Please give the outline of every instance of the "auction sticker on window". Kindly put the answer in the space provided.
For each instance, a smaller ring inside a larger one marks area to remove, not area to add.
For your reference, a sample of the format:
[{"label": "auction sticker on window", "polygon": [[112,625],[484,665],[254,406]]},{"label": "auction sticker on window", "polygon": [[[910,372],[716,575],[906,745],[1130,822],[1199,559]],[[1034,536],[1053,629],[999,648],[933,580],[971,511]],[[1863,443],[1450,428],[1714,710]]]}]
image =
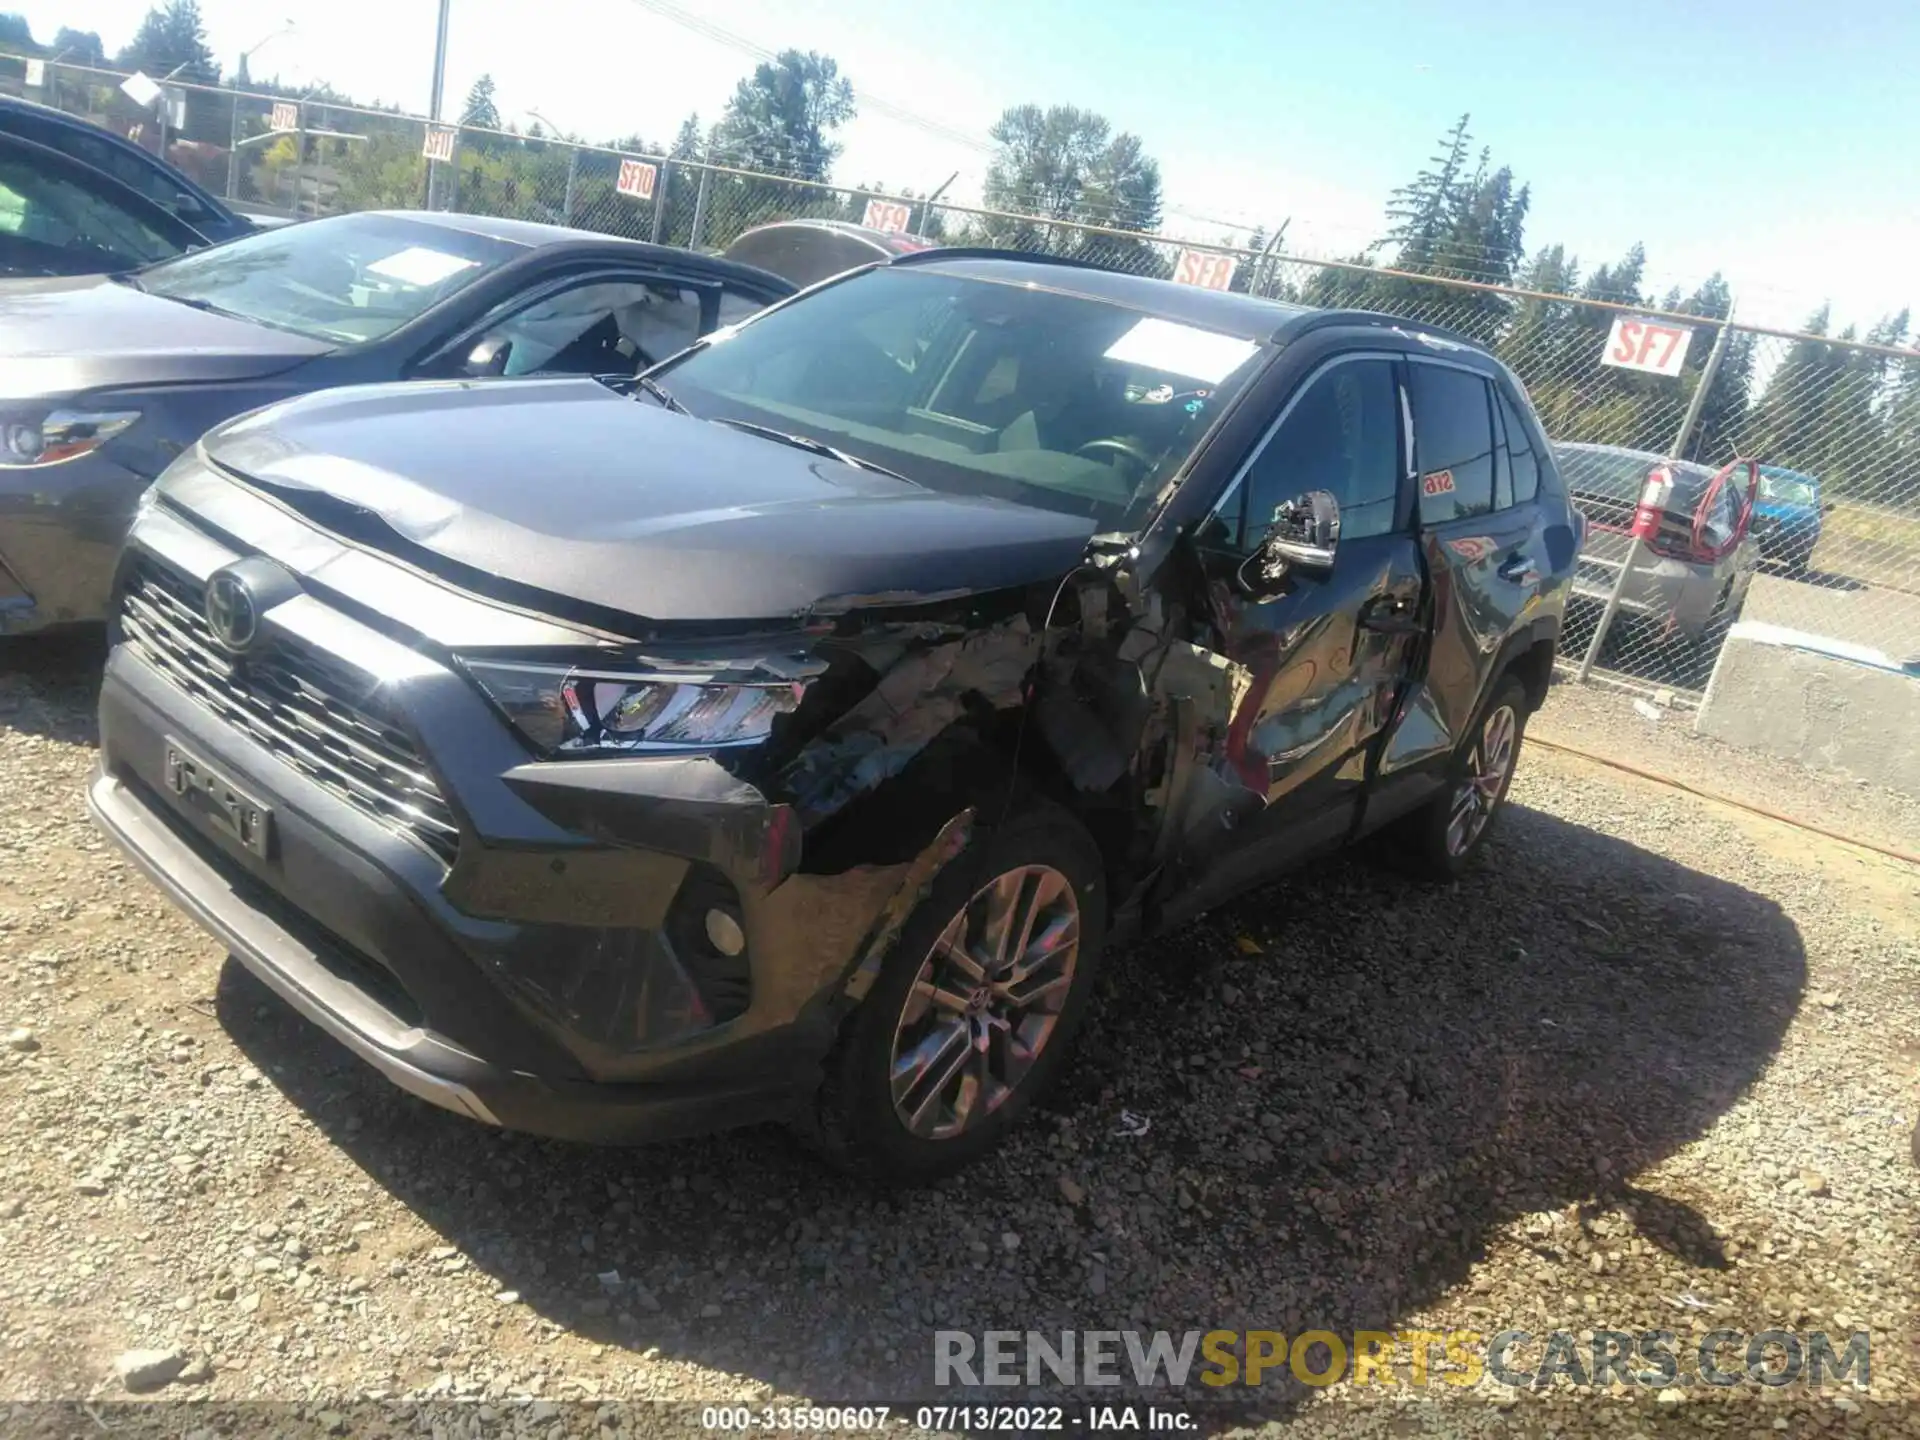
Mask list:
[{"label": "auction sticker on window", "polygon": [[1455,482],[1450,470],[1442,470],[1424,475],[1422,481],[1423,493],[1428,497],[1453,493],[1455,489]]},{"label": "auction sticker on window", "polygon": [[1255,353],[1257,346],[1252,341],[1158,318],[1144,318],[1127,330],[1105,351],[1105,358],[1218,384]]},{"label": "auction sticker on window", "polygon": [[477,261],[416,245],[365,266],[368,273],[412,285],[427,286],[436,284],[461,271],[477,265]]},{"label": "auction sticker on window", "polygon": [[1602,358],[1603,364],[1666,376],[1678,376],[1681,372],[1693,332],[1688,326],[1641,317],[1615,315]]}]

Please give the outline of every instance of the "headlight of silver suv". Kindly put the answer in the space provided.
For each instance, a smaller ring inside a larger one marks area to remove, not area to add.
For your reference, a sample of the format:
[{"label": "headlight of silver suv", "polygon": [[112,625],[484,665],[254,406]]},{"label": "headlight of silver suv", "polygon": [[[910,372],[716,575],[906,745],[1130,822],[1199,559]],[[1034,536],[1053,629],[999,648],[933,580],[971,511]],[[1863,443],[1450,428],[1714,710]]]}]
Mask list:
[{"label": "headlight of silver suv", "polygon": [[544,754],[581,755],[635,752],[685,752],[753,745],[766,741],[777,718],[796,710],[805,692],[805,680],[735,680],[719,676],[598,670],[527,662],[467,660],[466,669],[518,730]]},{"label": "headlight of silver suv", "polygon": [[133,424],[139,418],[138,411],[26,410],[0,404],[0,468],[30,468],[60,463],[89,453]]}]

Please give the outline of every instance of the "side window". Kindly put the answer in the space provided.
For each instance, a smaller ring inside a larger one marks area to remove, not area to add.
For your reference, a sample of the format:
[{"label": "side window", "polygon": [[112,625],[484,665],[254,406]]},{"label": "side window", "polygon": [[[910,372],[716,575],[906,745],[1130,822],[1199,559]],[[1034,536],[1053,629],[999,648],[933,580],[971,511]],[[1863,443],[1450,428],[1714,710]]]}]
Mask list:
[{"label": "side window", "polygon": [[112,272],[129,269],[179,254],[180,247],[141,217],[121,207],[117,196],[103,194],[98,186],[45,173],[30,163],[0,159],[0,232],[34,245],[71,256],[82,265]]},{"label": "side window", "polygon": [[1513,503],[1524,504],[1537,498],[1540,478],[1540,462],[1534,447],[1533,432],[1502,386],[1496,384],[1494,388],[1503,422],[1509,459]]},{"label": "side window", "polygon": [[1249,552],[1260,544],[1278,508],[1312,490],[1330,491],[1340,505],[1340,537],[1344,541],[1388,534],[1396,528],[1400,472],[1398,403],[1392,362],[1371,359],[1340,362],[1312,379],[1242,475],[1238,495],[1227,498],[1229,507],[1243,506],[1244,523],[1238,547]]},{"label": "side window", "polygon": [[601,279],[583,283],[539,299],[489,326],[479,341],[504,341],[508,346],[504,374],[632,374],[678,352],[700,337],[701,297],[697,289],[661,282]]},{"label": "side window", "polygon": [[1489,513],[1493,507],[1493,437],[1487,381],[1472,372],[1415,360],[1409,365],[1421,518],[1425,525],[1443,524],[1451,520]]},{"label": "side window", "polygon": [[749,318],[764,308],[768,302],[755,296],[728,288],[722,290],[718,312],[717,325],[722,327],[736,324]]},{"label": "side window", "polygon": [[1745,472],[1736,472],[1720,485],[1711,503],[1702,532],[1706,545],[1717,549],[1729,543],[1734,535],[1744,494]]}]

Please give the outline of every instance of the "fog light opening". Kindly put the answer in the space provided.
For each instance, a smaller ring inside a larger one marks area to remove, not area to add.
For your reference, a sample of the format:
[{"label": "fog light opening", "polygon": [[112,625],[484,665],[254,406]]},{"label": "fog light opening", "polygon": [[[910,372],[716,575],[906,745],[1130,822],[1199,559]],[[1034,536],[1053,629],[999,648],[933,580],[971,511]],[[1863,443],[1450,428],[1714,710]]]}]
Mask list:
[{"label": "fog light opening", "polygon": [[737,917],[729,911],[718,907],[707,909],[704,920],[704,927],[707,940],[719,954],[730,958],[739,956],[745,950],[746,938],[743,929]]}]

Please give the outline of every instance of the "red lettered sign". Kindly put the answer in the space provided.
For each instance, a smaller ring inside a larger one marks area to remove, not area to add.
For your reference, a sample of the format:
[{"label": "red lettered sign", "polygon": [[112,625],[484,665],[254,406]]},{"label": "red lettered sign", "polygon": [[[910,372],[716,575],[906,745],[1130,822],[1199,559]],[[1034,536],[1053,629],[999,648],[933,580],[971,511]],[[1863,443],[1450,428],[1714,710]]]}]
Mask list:
[{"label": "red lettered sign", "polygon": [[1229,290],[1237,267],[1236,257],[1208,252],[1183,249],[1178,254],[1172,278],[1175,282],[1223,291]]},{"label": "red lettered sign", "polygon": [[870,197],[865,207],[863,225],[868,228],[891,234],[902,234],[908,232],[911,216],[911,206],[905,203]]},{"label": "red lettered sign", "polygon": [[1427,473],[1422,480],[1423,493],[1428,497],[1452,493],[1455,489],[1455,482],[1450,470]]},{"label": "red lettered sign", "polygon": [[449,128],[440,128],[429,126],[426,131],[422,154],[430,161],[450,162],[453,158],[457,134],[456,130]]},{"label": "red lettered sign", "polygon": [[630,159],[622,159],[616,186],[618,193],[637,199],[646,200],[653,198],[658,168],[647,162]]},{"label": "red lettered sign", "polygon": [[269,123],[270,130],[277,132],[289,132],[299,129],[299,112],[297,104],[290,102],[276,102],[272,107]]},{"label": "red lettered sign", "polygon": [[1641,317],[1619,315],[1614,318],[1601,363],[1670,377],[1680,375],[1693,331],[1689,326]]}]

